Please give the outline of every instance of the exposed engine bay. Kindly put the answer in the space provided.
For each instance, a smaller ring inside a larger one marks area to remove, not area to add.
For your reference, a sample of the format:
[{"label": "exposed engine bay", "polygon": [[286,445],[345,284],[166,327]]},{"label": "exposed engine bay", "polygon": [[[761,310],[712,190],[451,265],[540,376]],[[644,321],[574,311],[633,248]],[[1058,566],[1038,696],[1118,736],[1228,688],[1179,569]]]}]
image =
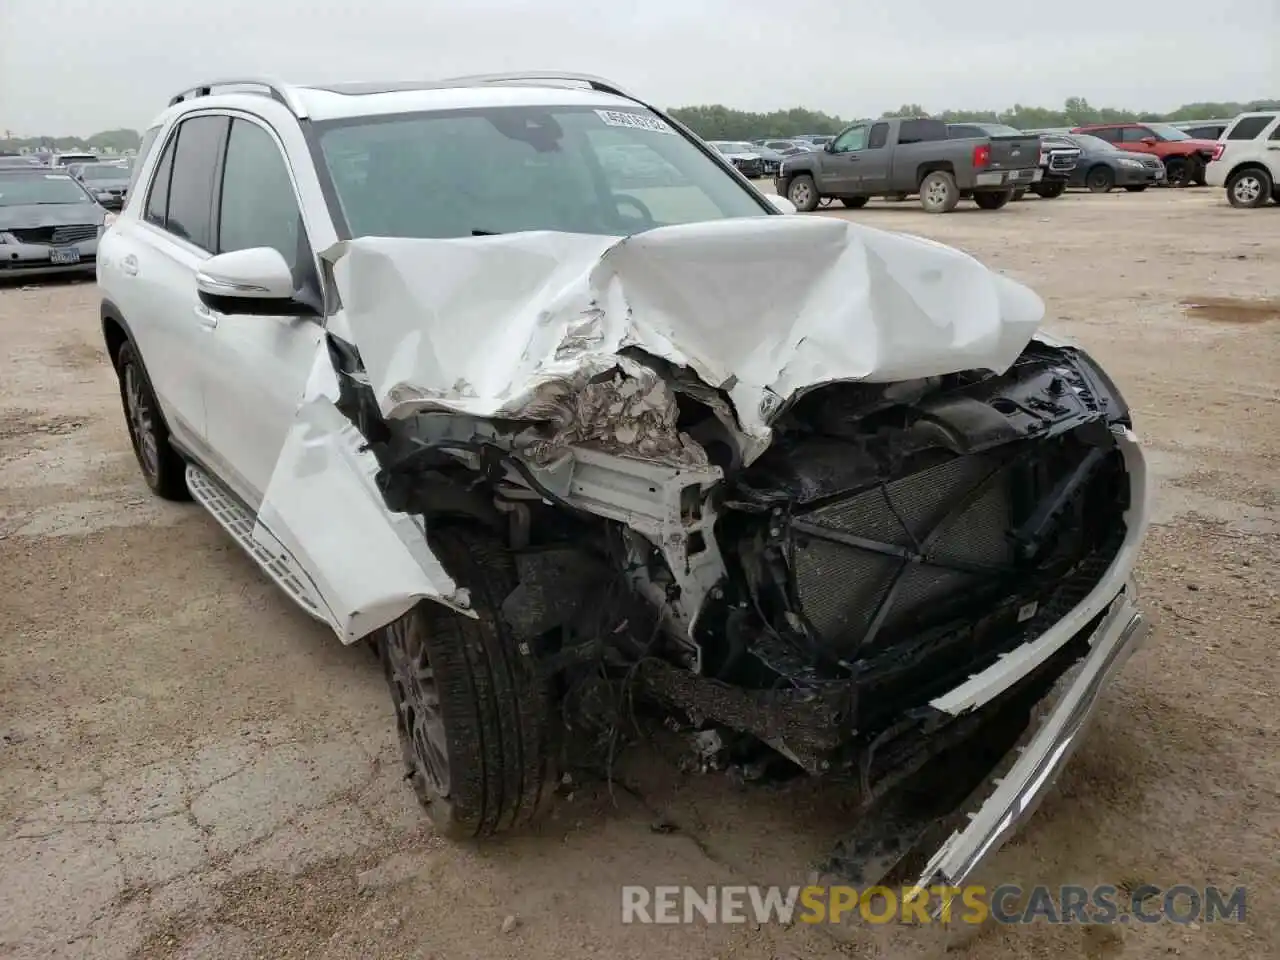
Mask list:
[{"label": "exposed engine bay", "polygon": [[[1055,624],[1097,585],[1123,541],[1130,488],[1115,432],[1128,425],[1128,411],[1108,380],[1083,352],[1035,340],[1005,374],[971,371],[892,384],[836,383],[810,390],[776,412],[773,445],[747,466],[725,421],[726,401],[707,389],[680,391],[678,374],[636,351],[591,380],[614,424],[628,397],[665,393],[634,429],[677,439],[665,463],[610,451],[607,439],[587,437],[546,454],[551,428],[541,422],[498,422],[428,413],[389,423],[380,417],[354,351],[337,341],[331,351],[343,385],[339,407],[355,422],[382,466],[377,481],[390,509],[424,516],[427,531],[450,516],[481,525],[513,551],[520,584],[502,603],[501,615],[565,697],[605,674],[678,712],[700,731],[723,731],[722,743],[747,741],[811,774],[853,779],[869,804],[969,737],[983,714],[953,717],[929,703]],[[1085,649],[1069,643],[985,710],[1030,709]],[[637,369],[661,375],[649,381],[627,375]]]}]

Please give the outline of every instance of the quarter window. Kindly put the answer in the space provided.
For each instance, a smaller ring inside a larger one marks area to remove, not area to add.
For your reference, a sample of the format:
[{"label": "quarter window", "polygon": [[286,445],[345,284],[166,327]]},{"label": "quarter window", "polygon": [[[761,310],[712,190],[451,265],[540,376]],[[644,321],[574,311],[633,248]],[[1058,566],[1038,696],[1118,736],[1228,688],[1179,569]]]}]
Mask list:
[{"label": "quarter window", "polygon": [[1228,132],[1226,139],[1231,141],[1244,140],[1252,140],[1258,137],[1269,124],[1273,118],[1264,116],[1248,116],[1240,119]]},{"label": "quarter window", "polygon": [[1121,129],[1112,127],[1114,128],[1102,128],[1085,131],[1089,134],[1108,142],[1113,143],[1120,141]]},{"label": "quarter window", "polygon": [[145,220],[164,229],[166,223],[172,167],[177,138],[176,133],[168,142],[155,170],[152,180],[144,215]]},{"label": "quarter window", "polygon": [[304,235],[299,205],[287,165],[275,140],[264,128],[251,121],[236,119],[232,124],[227,146],[222,183],[220,212],[216,250],[220,253],[260,247],[270,247],[280,252],[297,278],[299,264],[303,262],[302,249]]},{"label": "quarter window", "polygon": [[1280,121],[1278,121],[1272,131],[1268,139],[1271,141],[1280,141]]}]

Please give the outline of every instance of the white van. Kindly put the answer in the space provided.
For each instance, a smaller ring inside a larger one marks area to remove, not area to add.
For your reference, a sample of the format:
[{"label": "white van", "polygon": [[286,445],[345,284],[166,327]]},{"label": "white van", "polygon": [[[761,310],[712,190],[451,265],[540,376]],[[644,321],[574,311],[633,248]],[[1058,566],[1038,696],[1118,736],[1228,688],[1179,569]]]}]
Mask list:
[{"label": "white van", "polygon": [[1206,181],[1210,186],[1225,187],[1231,206],[1252,208],[1264,206],[1270,199],[1280,203],[1280,111],[1259,111],[1241,114],[1232,121],[1217,142],[1212,158],[1206,169]]}]

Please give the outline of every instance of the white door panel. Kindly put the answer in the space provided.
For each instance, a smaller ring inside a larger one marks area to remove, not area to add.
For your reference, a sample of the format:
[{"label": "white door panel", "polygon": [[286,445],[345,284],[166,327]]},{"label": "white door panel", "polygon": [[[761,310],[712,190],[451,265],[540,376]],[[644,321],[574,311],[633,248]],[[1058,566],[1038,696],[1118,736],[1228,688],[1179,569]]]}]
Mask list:
[{"label": "white door panel", "polygon": [[315,319],[216,314],[217,324],[206,341],[208,361],[205,367],[206,436],[215,466],[242,499],[256,509],[261,502],[287,436],[294,423],[323,330]]},{"label": "white door panel", "polygon": [[199,441],[204,436],[206,422],[202,381],[197,365],[206,334],[196,316],[198,301],[194,284],[194,271],[207,254],[143,221],[118,221],[107,239],[109,263],[103,269],[112,272],[111,293],[114,301],[131,332],[169,427],[185,442]]}]

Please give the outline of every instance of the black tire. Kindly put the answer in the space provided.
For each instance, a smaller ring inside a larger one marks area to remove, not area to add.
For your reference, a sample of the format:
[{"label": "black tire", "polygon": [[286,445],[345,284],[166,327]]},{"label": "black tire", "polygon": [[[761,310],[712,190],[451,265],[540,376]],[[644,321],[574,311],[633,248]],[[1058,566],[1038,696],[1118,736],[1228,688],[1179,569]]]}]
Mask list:
[{"label": "black tire", "polygon": [[1013,190],[1012,199],[1014,202],[1021,201],[1025,196],[1028,191],[1026,188],[1021,188]]},{"label": "black tire", "polygon": [[460,527],[442,530],[432,545],[459,585],[468,588],[476,620],[427,600],[374,635],[396,710],[396,725],[408,776],[437,833],[455,839],[481,838],[521,826],[533,819],[554,782],[552,768],[550,693],[531,658],[510,634],[500,614],[501,603],[517,583],[511,556],[491,538]]},{"label": "black tire", "polygon": [[1108,166],[1100,164],[1090,169],[1086,174],[1085,185],[1092,193],[1108,193],[1115,187],[1115,174]]},{"label": "black tire", "polygon": [[1189,167],[1185,158],[1177,157],[1172,157],[1165,160],[1166,182],[1169,186],[1178,187],[1186,186],[1188,181]]},{"label": "black tire", "polygon": [[1139,193],[1143,192],[1147,189],[1147,185],[1129,185],[1124,187],[1125,191],[1133,193]]},{"label": "black tire", "polygon": [[812,176],[805,174],[799,174],[791,179],[787,187],[787,197],[800,212],[812,212],[819,204],[821,197]]},{"label": "black tire", "polygon": [[171,445],[169,432],[140,356],[132,342],[126,341],[119,349],[115,361],[126,424],[133,449],[145,482],[154,494],[166,500],[184,501],[192,499],[185,480],[186,465],[183,459]]},{"label": "black tire", "polygon": [[1007,205],[1014,196],[1015,191],[1009,190],[1003,191],[981,191],[974,194],[973,200],[980,209],[987,210],[998,210]]},{"label": "black tire", "polygon": [[1276,188],[1270,174],[1260,166],[1245,166],[1244,170],[1237,170],[1226,179],[1226,202],[1232,206],[1251,211],[1255,207],[1266,206],[1268,198],[1275,194]]},{"label": "black tire", "polygon": [[1037,183],[1031,189],[1037,196],[1043,199],[1055,199],[1061,196],[1065,193],[1067,184],[1063,181],[1059,180]]},{"label": "black tire", "polygon": [[952,212],[960,200],[960,193],[953,176],[948,171],[934,171],[923,178],[920,185],[919,192],[921,206],[926,212],[939,214]]},{"label": "black tire", "polygon": [[1188,175],[1191,182],[1195,185],[1201,187],[1207,186],[1207,162],[1200,156],[1198,155],[1190,159],[1189,173]]},{"label": "black tire", "polygon": [[865,207],[868,202],[869,198],[864,196],[857,197],[844,197],[840,200],[846,208],[853,209],[859,209]]},{"label": "black tire", "polygon": [[1231,174],[1227,180],[1225,186],[1228,202],[1235,208],[1255,208],[1264,206],[1277,190],[1268,171],[1260,167],[1246,167]]}]

